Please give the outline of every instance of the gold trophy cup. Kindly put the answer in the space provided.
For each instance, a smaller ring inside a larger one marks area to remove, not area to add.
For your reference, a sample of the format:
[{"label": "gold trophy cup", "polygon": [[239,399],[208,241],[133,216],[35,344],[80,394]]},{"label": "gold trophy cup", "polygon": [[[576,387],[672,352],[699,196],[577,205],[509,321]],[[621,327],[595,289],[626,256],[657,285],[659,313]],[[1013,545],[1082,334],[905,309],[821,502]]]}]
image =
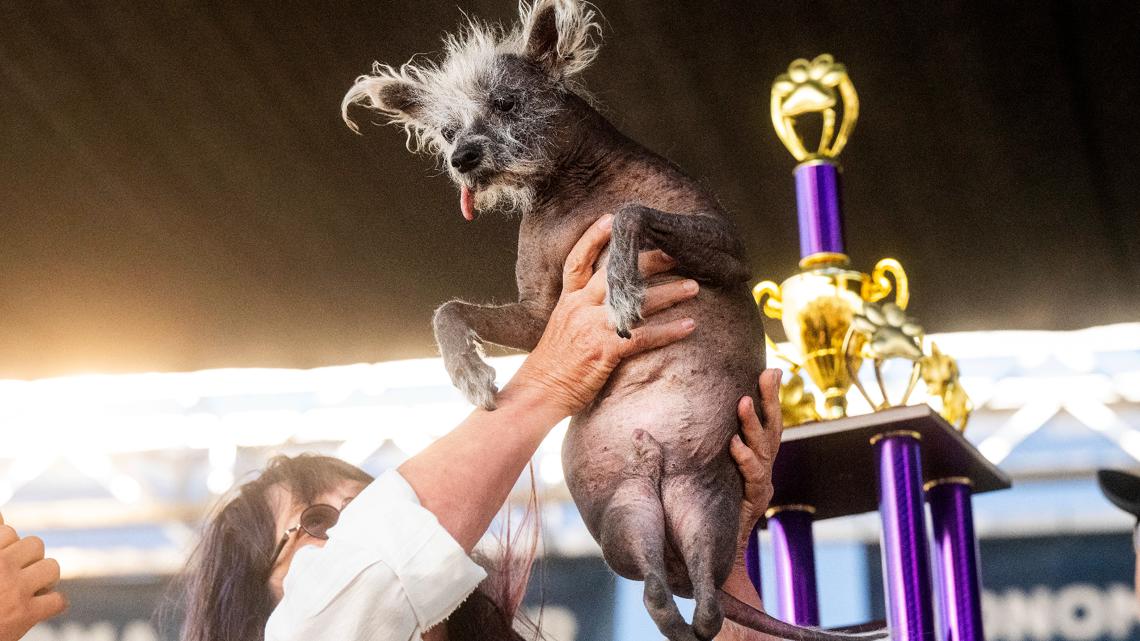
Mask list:
[{"label": "gold trophy cup", "polygon": [[[854,384],[875,410],[891,406],[882,377],[881,365],[887,358],[905,358],[913,362],[910,382],[899,404],[905,404],[920,375],[935,396],[953,396],[952,420],[963,429],[969,403],[957,382],[957,365],[941,352],[924,356],[923,330],[904,313],[910,298],[907,278],[901,263],[893,258],[880,259],[870,274],[852,269],[843,245],[843,222],[840,204],[840,168],[835,159],[851,137],[858,115],[858,96],[844,66],[825,53],[812,60],[798,59],[772,84],[771,117],[778,136],[799,163],[794,170],[801,246],[800,271],[780,283],[763,281],[753,288],[754,298],[767,316],[781,321],[788,341],[798,354],[785,354],[769,340],[769,349],[792,365],[791,377],[782,387],[781,398],[786,425],[846,417],[848,389]],[[882,400],[874,401],[857,378],[862,362],[872,358]],[[811,152],[796,128],[799,124],[818,115],[819,141]],[[803,370],[824,397],[821,409],[805,386],[799,371]],[[894,302],[884,300],[894,292]],[[954,381],[943,380],[952,373]]]}]

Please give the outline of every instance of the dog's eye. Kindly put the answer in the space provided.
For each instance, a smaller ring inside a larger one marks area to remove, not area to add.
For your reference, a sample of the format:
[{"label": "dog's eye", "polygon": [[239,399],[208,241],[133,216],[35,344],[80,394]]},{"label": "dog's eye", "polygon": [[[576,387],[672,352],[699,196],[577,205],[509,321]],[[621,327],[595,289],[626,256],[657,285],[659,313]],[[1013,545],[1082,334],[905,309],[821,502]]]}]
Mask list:
[{"label": "dog's eye", "polygon": [[505,97],[494,98],[493,105],[496,110],[502,113],[509,113],[515,108],[516,102],[514,98],[509,96]]},{"label": "dog's eye", "polygon": [[457,132],[456,128],[453,126],[448,126],[441,129],[441,134],[445,141],[449,143],[453,143]]}]

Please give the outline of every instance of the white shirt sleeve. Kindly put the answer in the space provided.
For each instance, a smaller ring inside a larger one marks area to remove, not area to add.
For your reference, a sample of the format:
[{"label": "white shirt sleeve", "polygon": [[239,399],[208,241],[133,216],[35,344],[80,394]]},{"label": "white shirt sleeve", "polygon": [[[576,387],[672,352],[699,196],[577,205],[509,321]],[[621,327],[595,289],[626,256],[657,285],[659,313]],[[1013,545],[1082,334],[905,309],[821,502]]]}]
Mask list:
[{"label": "white shirt sleeve", "polygon": [[345,508],[324,547],[306,546],[296,552],[284,581],[284,597],[272,613],[265,628],[265,641],[310,641],[317,638],[341,641],[411,641],[452,613],[486,576],[484,570],[472,561],[431,512],[421,506],[415,492],[394,469],[371,483]]}]

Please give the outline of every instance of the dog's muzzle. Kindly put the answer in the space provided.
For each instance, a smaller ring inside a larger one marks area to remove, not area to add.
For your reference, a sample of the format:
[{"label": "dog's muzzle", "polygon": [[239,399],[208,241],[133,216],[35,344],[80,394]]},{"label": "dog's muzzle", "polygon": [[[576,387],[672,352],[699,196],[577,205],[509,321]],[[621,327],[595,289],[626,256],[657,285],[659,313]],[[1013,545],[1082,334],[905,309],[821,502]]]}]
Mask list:
[{"label": "dog's muzzle", "polygon": [[450,157],[450,165],[462,174],[469,172],[478,167],[481,163],[483,159],[483,151],[481,145],[474,143],[468,143],[458,146]]}]

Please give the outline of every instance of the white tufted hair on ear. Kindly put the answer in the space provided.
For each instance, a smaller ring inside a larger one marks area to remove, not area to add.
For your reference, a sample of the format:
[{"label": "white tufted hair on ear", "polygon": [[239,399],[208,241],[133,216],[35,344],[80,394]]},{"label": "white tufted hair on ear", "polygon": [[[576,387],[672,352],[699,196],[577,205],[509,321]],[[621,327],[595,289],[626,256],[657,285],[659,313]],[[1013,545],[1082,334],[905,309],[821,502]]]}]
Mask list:
[{"label": "white tufted hair on ear", "polygon": [[341,104],[342,119],[355,133],[360,133],[359,128],[349,115],[350,105],[359,105],[385,114],[392,123],[402,125],[411,137],[414,131],[423,128],[422,116],[426,100],[426,90],[423,71],[409,62],[398,68],[376,62],[372,68],[372,73],[359,76],[344,97]]},{"label": "white tufted hair on ear", "polygon": [[533,4],[524,1],[519,4],[521,29],[517,33],[517,53],[538,63],[557,79],[564,79],[577,75],[587,68],[597,55],[601,28],[597,20],[598,14],[593,5],[582,0],[534,0]]}]

